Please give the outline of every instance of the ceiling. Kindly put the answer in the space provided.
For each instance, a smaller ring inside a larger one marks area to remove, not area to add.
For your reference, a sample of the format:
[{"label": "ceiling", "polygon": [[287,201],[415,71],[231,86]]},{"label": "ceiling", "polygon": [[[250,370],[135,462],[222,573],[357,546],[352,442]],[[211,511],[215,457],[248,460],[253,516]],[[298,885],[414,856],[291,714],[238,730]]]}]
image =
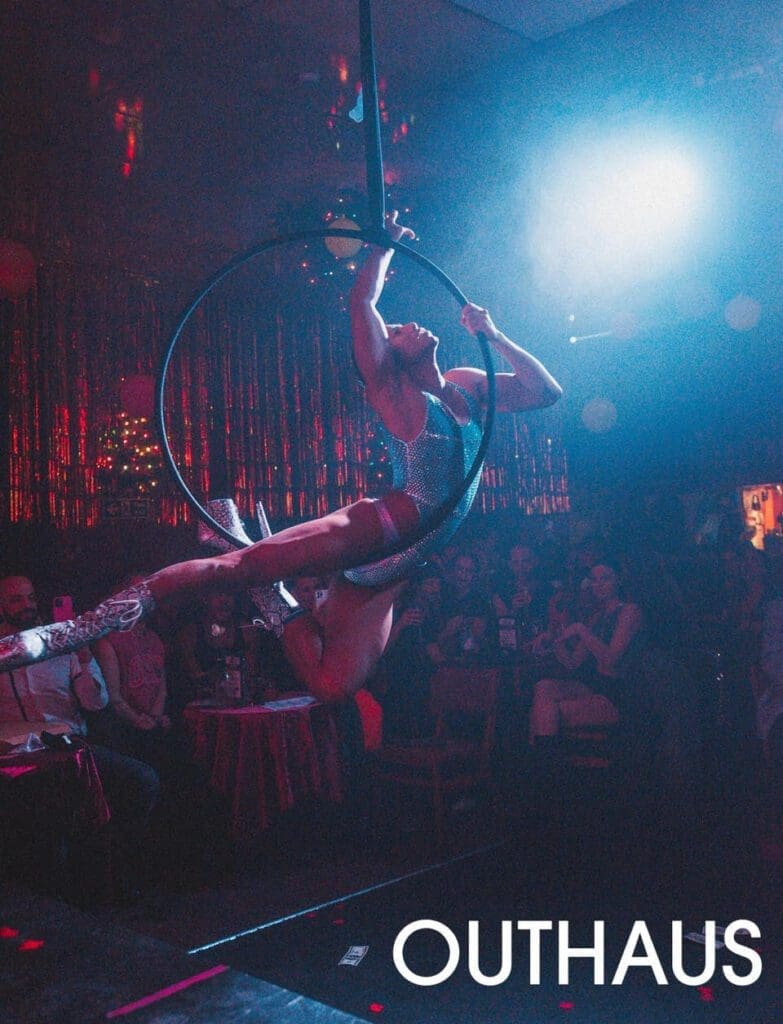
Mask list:
[{"label": "ceiling", "polygon": [[[347,105],[340,110],[345,145],[326,127],[331,104],[351,102],[359,75],[358,0],[320,0],[303,4],[278,0],[8,0],[0,6],[0,61],[9,87],[0,90],[0,131],[11,134],[6,153],[18,153],[27,170],[49,177],[49,187],[58,190],[65,175],[78,212],[84,207],[77,186],[85,182],[94,194],[114,195],[121,158],[114,126],[118,101],[143,98],[143,138],[132,181],[135,206],[180,230],[213,235],[242,219],[241,207],[253,207],[255,222],[243,225],[224,243],[231,248],[266,229],[259,219],[272,207],[274,194],[293,197],[311,192],[319,180],[362,187],[364,162],[362,132],[346,121]],[[391,121],[417,118],[429,129],[454,113],[460,82],[510,63],[520,65],[536,42],[623,6],[622,0],[377,0],[372,6],[378,75],[387,90]],[[407,183],[433,173],[420,132],[413,147],[383,145],[385,158],[402,166]],[[338,82],[338,62],[345,62],[346,83]]]},{"label": "ceiling", "polygon": [[460,6],[474,12],[487,20],[509,29],[532,41],[539,41],[580,25],[627,4],[630,0],[462,0],[454,5]]},{"label": "ceiling", "polygon": [[[31,134],[45,117],[62,123],[85,115],[86,104],[114,103],[118,95],[144,94],[148,114],[174,115],[175,101],[188,101],[195,120],[226,115],[225,130],[263,131],[285,126],[319,89],[329,88],[336,76],[335,61],[344,57],[351,85],[359,77],[358,0],[320,0],[304,4],[281,0],[59,0],[8,0],[0,6],[0,54],[9,87],[0,91],[0,110],[17,134]],[[623,0],[417,0],[376,1],[372,6],[378,70],[403,105],[410,106],[451,80],[524,53],[531,45],[625,5]],[[85,87],[88,71],[98,76],[88,95]],[[179,121],[187,118],[187,111],[178,110]]]}]

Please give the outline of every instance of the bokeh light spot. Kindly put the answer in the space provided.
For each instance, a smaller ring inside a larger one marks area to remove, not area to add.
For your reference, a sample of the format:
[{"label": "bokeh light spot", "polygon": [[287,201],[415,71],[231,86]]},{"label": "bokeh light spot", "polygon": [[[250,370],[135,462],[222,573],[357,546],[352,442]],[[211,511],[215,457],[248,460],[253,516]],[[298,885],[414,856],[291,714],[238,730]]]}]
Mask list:
[{"label": "bokeh light spot", "polygon": [[759,323],[761,316],[761,305],[756,299],[744,294],[739,294],[728,302],[724,310],[724,318],[729,327],[738,332],[744,332],[754,329]]},{"label": "bokeh light spot", "polygon": [[[324,242],[330,253],[339,259],[346,259],[356,256],[364,243],[359,239],[355,240],[344,237],[325,237]],[[330,221],[327,227],[338,229],[360,231],[358,224],[346,217],[342,216]]]},{"label": "bokeh light spot", "polygon": [[606,433],[613,428],[617,420],[617,411],[615,405],[607,399],[600,397],[596,397],[587,402],[583,408],[581,418],[585,427],[593,433]]}]

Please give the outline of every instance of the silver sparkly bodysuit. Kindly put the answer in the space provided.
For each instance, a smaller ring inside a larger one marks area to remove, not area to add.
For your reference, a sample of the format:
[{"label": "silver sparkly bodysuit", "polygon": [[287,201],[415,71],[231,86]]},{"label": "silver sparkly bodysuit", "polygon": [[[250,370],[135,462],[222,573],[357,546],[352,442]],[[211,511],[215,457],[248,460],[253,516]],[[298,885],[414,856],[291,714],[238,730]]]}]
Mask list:
[{"label": "silver sparkly bodysuit", "polygon": [[[481,443],[482,435],[478,406],[475,400],[464,388],[451,384],[465,398],[469,411],[469,419],[463,426],[439,399],[426,392],[427,412],[424,427],[418,436],[408,443],[386,432],[389,453],[393,471],[392,489],[403,491],[413,500],[423,521],[452,494],[464,479],[474,460]],[[365,586],[384,584],[401,579],[425,563],[428,557],[451,538],[467,515],[474,499],[481,477],[480,471],[453,512],[436,530],[405,550],[381,560],[345,571],[344,575],[350,582]],[[384,510],[379,508],[382,519]]]}]

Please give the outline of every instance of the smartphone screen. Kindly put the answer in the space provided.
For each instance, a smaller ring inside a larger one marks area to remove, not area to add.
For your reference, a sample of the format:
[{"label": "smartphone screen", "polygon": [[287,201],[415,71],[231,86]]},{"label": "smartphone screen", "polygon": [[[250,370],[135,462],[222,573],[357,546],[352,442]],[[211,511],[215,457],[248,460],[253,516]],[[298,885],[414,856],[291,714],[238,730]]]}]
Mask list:
[{"label": "smartphone screen", "polygon": [[55,597],[53,601],[53,621],[60,622],[73,619],[74,615],[73,609],[72,596],[65,595]]}]

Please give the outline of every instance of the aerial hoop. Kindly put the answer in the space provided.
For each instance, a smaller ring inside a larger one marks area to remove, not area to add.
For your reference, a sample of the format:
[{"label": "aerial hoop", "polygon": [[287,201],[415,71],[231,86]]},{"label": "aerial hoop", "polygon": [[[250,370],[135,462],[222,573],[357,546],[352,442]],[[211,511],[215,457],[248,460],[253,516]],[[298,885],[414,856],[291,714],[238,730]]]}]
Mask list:
[{"label": "aerial hoop", "polygon": [[[281,235],[261,243],[230,260],[203,287],[185,309],[173,333],[163,360],[157,387],[156,405],[158,425],[164,454],[176,482],[190,506],[208,527],[236,548],[238,541],[206,511],[193,494],[182,477],[172,453],[168,438],[164,405],[166,379],[170,362],[184,328],[194,311],[217,284],[240,267],[270,249],[295,242],[332,237],[356,238],[387,248],[393,248],[420,265],[444,285],[462,307],[468,303],[466,297],[453,281],[431,261],[403,243],[392,240],[385,229],[385,191],[372,24],[371,0],[359,0],[359,26],[364,116],[365,153],[369,227],[363,230],[324,228]],[[433,532],[452,514],[481,470],[493,430],[495,413],[495,377],[489,344],[484,334],[479,333],[475,336],[481,348],[487,379],[487,404],[480,446],[465,479],[442,504],[432,511],[413,533],[400,542],[379,552],[376,561],[407,549]]]},{"label": "aerial hoop", "polygon": [[[165,393],[169,367],[184,329],[196,309],[217,285],[236,270],[271,249],[297,242],[330,237],[357,239],[394,249],[417,263],[444,285],[462,308],[468,301],[464,294],[445,272],[431,261],[404,243],[392,240],[385,232],[379,237],[377,232],[338,228],[325,228],[281,235],[259,244],[232,259],[213,275],[186,307],[172,335],[162,362],[157,384],[156,411],[163,453],[176,483],[190,506],[208,527],[235,547],[239,546],[236,538],[212,517],[194,495],[183,478],[175,459],[169,442],[165,406]],[[487,404],[480,445],[472,464],[462,482],[444,502],[419,524],[415,532],[405,537],[404,541],[386,548],[376,556],[376,560],[405,550],[433,532],[447,519],[458,505],[480,471],[491,439],[495,412],[495,377],[489,345],[485,336],[480,332],[476,337],[481,349],[487,378]]]}]

